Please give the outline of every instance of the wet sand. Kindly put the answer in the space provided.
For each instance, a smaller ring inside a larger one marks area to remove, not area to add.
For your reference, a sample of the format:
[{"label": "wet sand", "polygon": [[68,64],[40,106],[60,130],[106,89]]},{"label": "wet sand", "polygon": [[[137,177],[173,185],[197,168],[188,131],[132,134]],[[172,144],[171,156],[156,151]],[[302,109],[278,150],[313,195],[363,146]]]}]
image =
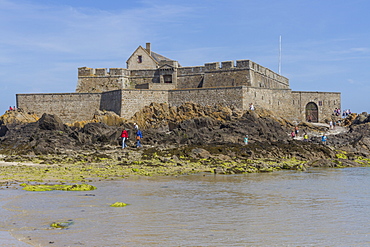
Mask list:
[{"label": "wet sand", "polygon": [[12,236],[9,232],[5,231],[0,231],[0,244],[1,246],[16,247],[28,247],[32,246],[25,243],[18,240]]}]

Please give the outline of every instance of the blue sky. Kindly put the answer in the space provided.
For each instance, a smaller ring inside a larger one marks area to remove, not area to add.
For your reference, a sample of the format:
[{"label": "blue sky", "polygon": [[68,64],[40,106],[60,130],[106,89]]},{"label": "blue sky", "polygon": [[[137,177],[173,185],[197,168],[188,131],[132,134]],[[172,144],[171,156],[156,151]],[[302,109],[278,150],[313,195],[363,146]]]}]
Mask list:
[{"label": "blue sky", "polygon": [[281,74],[289,78],[291,87],[294,91],[329,91],[342,93],[342,109],[350,108],[354,112],[370,111],[369,83],[370,73],[370,16],[367,12],[370,8],[370,0],[353,0],[349,1],[335,0],[199,0],[114,0],[106,1],[94,0],[0,0],[0,114],[15,104],[15,93],[26,93],[75,92],[78,67],[107,68],[126,67],[126,60],[138,46],[150,42],[153,51],[180,62],[181,66],[195,66],[210,62],[249,59],[278,73],[279,49],[279,36],[282,35],[282,61]]}]

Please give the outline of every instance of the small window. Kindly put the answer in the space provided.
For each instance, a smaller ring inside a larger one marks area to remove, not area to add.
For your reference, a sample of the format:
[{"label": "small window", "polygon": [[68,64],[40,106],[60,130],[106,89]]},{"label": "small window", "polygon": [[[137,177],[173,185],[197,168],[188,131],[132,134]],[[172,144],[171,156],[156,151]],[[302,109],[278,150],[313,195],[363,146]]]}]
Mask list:
[{"label": "small window", "polygon": [[164,75],[164,83],[172,83],[172,75]]},{"label": "small window", "polygon": [[142,63],[142,56],[140,54],[137,59],[138,63]]},{"label": "small window", "polygon": [[321,106],[323,105],[323,102],[321,101],[318,102],[320,107]]}]

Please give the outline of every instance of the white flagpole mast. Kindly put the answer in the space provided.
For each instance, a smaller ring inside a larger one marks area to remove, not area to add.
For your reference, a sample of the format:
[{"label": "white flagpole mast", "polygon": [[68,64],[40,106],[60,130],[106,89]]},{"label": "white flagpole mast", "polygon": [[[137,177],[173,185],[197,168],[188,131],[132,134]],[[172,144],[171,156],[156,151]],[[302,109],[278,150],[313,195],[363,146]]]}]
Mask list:
[{"label": "white flagpole mast", "polygon": [[282,50],[282,46],[281,42],[282,44],[282,38],[280,34],[279,39],[279,59],[278,70],[278,74],[281,75],[281,57],[282,53],[281,55]]}]

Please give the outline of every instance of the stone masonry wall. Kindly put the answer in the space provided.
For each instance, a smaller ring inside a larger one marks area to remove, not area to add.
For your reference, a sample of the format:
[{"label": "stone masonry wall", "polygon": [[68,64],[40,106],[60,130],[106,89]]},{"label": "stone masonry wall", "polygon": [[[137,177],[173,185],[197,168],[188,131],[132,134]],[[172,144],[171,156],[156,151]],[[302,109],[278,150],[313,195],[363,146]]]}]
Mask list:
[{"label": "stone masonry wall", "polygon": [[295,110],[291,103],[292,99],[291,90],[289,89],[270,89],[254,87],[243,87],[243,94],[244,102],[243,109],[249,109],[249,104],[252,103],[256,109],[260,107],[264,108],[271,111],[275,114],[288,119],[298,121],[299,119]]},{"label": "stone masonry wall", "polygon": [[84,120],[92,118],[96,110],[100,108],[101,94],[99,93],[54,93],[52,94],[17,94],[16,97],[17,103],[17,107],[21,108],[27,112],[34,112],[37,116],[41,117],[43,113],[54,114],[59,116],[63,122],[73,123],[71,122]]},{"label": "stone masonry wall", "polygon": [[204,75],[204,80],[203,87],[207,88],[210,87],[230,87],[237,86],[235,87],[242,86],[250,86],[251,84],[250,78],[250,74],[249,70],[245,69],[241,70],[242,69],[237,69],[229,70],[231,69],[227,69],[225,70],[221,70],[207,71]]},{"label": "stone masonry wall", "polygon": [[165,90],[121,90],[122,99],[121,113],[121,117],[128,119],[132,117],[135,113],[139,111],[146,106],[151,105],[149,104],[153,102],[160,103],[168,103],[168,99],[169,91]]},{"label": "stone masonry wall", "polygon": [[126,88],[130,86],[128,78],[123,76],[108,76],[104,77],[80,77],[78,80],[76,91],[78,93],[98,93],[108,91],[116,90]]},{"label": "stone masonry wall", "polygon": [[243,92],[242,87],[230,87],[228,88],[205,88],[193,89],[173,90],[169,91],[169,95],[168,100],[169,104],[173,106],[179,106],[184,103],[189,102],[196,103],[202,105],[214,105],[219,104],[231,107],[235,107],[243,110]]},{"label": "stone masonry wall", "polygon": [[122,90],[114,90],[116,91],[103,92],[101,97],[100,106],[100,110],[110,111],[114,112],[118,115],[122,114],[121,113],[122,103],[121,105],[122,94]]},{"label": "stone masonry wall", "polygon": [[337,92],[315,92],[297,91],[293,91],[292,94],[293,105],[297,108],[297,115],[299,115],[302,120],[306,120],[306,105],[311,102],[315,103],[318,108],[318,122],[322,122],[327,119],[330,119],[333,113],[335,108],[341,108],[341,94]]},{"label": "stone masonry wall", "polygon": [[[185,67],[181,67],[177,68],[177,77],[175,74],[173,80],[177,89],[194,88],[208,88],[219,87],[248,86],[265,88],[284,89],[289,89],[289,80],[273,71],[249,60],[237,60],[234,65],[234,61],[230,61],[207,63],[203,66]],[[143,88],[142,84],[160,83],[160,69],[158,69],[151,63],[150,58],[146,58],[151,65],[144,69],[140,68],[126,69],[118,68],[112,69],[93,69],[85,67],[79,68],[79,78],[76,92],[101,92],[120,89],[137,88]],[[148,55],[142,47],[140,51],[144,58],[144,54]],[[133,60],[133,64],[137,63],[135,60],[136,55],[129,58]]]},{"label": "stone masonry wall", "polygon": [[115,90],[122,89],[130,87],[129,75],[131,75],[127,69],[119,68],[110,68],[109,71],[105,68],[94,69],[86,67],[82,67],[78,69],[78,80],[76,90],[77,93],[96,93]]},{"label": "stone masonry wall", "polygon": [[[158,66],[156,62],[150,57],[148,51],[142,47],[140,46],[130,57],[127,61],[127,68],[131,70],[150,69],[156,68]],[[139,61],[139,56],[141,56],[141,61]]]}]

